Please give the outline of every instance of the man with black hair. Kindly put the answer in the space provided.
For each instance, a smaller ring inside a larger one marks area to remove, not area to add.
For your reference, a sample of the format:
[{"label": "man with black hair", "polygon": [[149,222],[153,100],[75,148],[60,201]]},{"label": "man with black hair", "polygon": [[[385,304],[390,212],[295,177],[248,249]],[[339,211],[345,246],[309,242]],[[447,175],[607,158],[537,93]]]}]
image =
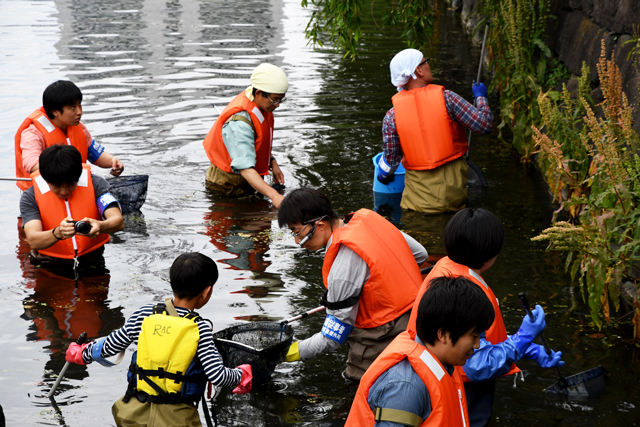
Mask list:
[{"label": "man with black hair", "polygon": [[255,68],[251,76],[251,85],[233,99],[220,114],[203,142],[204,149],[211,163],[206,176],[207,187],[216,192],[227,195],[238,196],[251,195],[256,191],[269,198],[275,207],[279,207],[283,197],[276,185],[270,186],[264,180],[271,172],[276,184],[284,185],[284,176],[272,152],[274,124],[273,112],[284,102],[288,86],[287,76],[281,68],[268,63],[263,63]]},{"label": "man with black hair", "polygon": [[286,361],[307,360],[322,353],[335,350],[345,343],[349,345],[350,349],[343,377],[352,381],[358,381],[371,363],[398,334],[405,330],[421,278],[419,267],[428,257],[427,251],[414,239],[398,230],[393,224],[371,210],[361,209],[341,219],[333,209],[327,196],[318,190],[307,188],[300,188],[291,192],[284,198],[278,213],[279,227],[289,227],[297,244],[310,250],[317,251],[326,247],[322,273],[326,291],[321,301],[327,309],[327,316],[322,330],[306,340],[293,342],[288,352]]},{"label": "man with black hair", "polygon": [[[49,146],[58,144],[75,146],[80,152],[83,164],[88,160],[92,163],[103,168],[111,168],[111,174],[118,177],[125,168],[118,158],[106,152],[103,147],[93,139],[84,124],[80,122],[82,114],[82,94],[80,90],[72,81],[58,80],[47,87],[43,94],[43,106],[36,110],[23,121],[15,136],[16,176],[27,178],[40,167],[39,158],[43,150]],[[29,181],[18,181],[17,186],[24,191],[32,185]]]},{"label": "man with black hair", "polygon": [[[83,162],[80,154],[74,146],[64,145],[53,145],[43,150],[39,158],[40,168],[31,174],[33,185],[22,194],[20,201],[20,210],[26,237],[35,258],[46,264],[57,259],[76,260],[81,264],[91,264],[91,260],[97,255],[102,254],[104,244],[110,240],[109,234],[122,230],[123,226],[123,219],[118,201],[109,191],[110,187],[105,180],[90,173],[90,166]],[[80,222],[88,224],[86,231],[78,226]]]},{"label": "man with black hair", "polygon": [[516,375],[521,371],[514,363],[522,358],[533,359],[541,366],[547,368],[564,365],[561,352],[553,352],[549,356],[541,345],[532,343],[534,339],[541,334],[545,327],[545,315],[541,306],[537,305],[533,311],[536,318],[533,323],[526,314],[516,334],[508,336],[496,296],[480,275],[493,265],[504,244],[504,230],[498,218],[488,210],[465,208],[454,215],[447,224],[444,231],[444,240],[447,256],[438,261],[421,286],[408,327],[408,331],[416,331],[416,320],[415,313],[419,300],[436,277],[444,276],[463,277],[468,279],[483,291],[484,300],[490,302],[495,313],[495,322],[482,334],[480,348],[459,370],[464,383],[468,404],[471,427],[485,426],[490,420],[495,391],[495,378],[507,375]]},{"label": "man with black hair", "polygon": [[169,275],[173,298],[166,298],[163,303],[149,303],[134,312],[123,327],[101,339],[80,345],[72,342],[65,356],[68,362],[85,365],[95,361],[104,366],[114,365],[107,358],[126,350],[131,343],[137,343],[138,349],[133,355],[127,378],[129,383],[125,396],[113,404],[112,411],[117,426],[201,426],[196,404],[201,400],[209,423],[204,393],[207,380],[219,387],[234,387],[233,393],[243,394],[250,392],[252,385],[252,370],[250,365],[241,365],[233,369],[224,366],[223,361],[213,341],[212,326],[194,311],[201,308],[209,302],[213,288],[219,277],[216,263],[208,256],[198,253],[184,253],[177,257],[171,266]]},{"label": "man with black hair", "polygon": [[350,427],[381,426],[465,426],[469,424],[464,390],[460,373],[454,367],[463,365],[480,345],[480,334],[491,326],[495,318],[493,307],[476,285],[466,278],[442,276],[432,280],[429,287],[417,304],[417,331],[404,331],[382,353],[368,369],[361,381],[345,425]]}]

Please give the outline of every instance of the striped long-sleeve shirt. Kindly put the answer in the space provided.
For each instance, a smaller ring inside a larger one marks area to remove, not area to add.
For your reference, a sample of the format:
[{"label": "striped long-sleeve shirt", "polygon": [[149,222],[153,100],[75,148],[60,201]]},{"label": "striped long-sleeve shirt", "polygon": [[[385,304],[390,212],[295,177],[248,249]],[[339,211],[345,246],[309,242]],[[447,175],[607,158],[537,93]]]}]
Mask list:
[{"label": "striped long-sleeve shirt", "polygon": [[[448,90],[444,90],[443,94],[447,111],[452,120],[460,123],[474,132],[480,134],[487,134],[491,132],[493,128],[493,115],[489,107],[487,99],[483,97],[476,97],[477,108],[456,93]],[[389,165],[393,167],[399,164],[402,158],[402,153],[399,136],[397,132],[394,109],[392,107],[386,114],[383,120],[382,132],[383,134],[383,149],[384,157]]]},{"label": "striped long-sleeve shirt", "polygon": [[[198,326],[200,337],[197,348],[196,356],[200,361],[210,382],[217,386],[234,387],[238,385],[242,377],[242,369],[233,369],[225,367],[221,357],[214,343],[212,330],[207,322],[199,317],[196,322]],[[124,326],[108,335],[102,349],[101,356],[104,358],[113,356],[124,350],[132,343],[137,344],[143,320],[153,314],[155,303],[150,303],[137,310],[126,322]],[[85,348],[82,355],[84,363],[92,363],[91,351],[95,341]],[[178,314],[183,317],[191,311],[181,307],[175,307]]]}]

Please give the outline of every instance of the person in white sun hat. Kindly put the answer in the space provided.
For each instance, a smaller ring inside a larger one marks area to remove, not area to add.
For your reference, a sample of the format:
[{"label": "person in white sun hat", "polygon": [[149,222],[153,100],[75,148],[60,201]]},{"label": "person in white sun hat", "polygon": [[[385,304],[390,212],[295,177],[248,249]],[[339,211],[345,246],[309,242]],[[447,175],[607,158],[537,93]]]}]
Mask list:
[{"label": "person in white sun hat", "polygon": [[256,191],[269,198],[275,207],[279,207],[283,197],[278,190],[264,181],[264,177],[271,173],[275,184],[284,185],[284,176],[272,152],[274,122],[273,111],[284,102],[288,86],[287,76],[282,69],[272,64],[262,63],[251,74],[251,85],[232,100],[221,113],[209,132],[203,143],[206,152],[211,163],[206,176],[206,184],[213,191],[232,196],[251,195]]},{"label": "person in white sun hat", "polygon": [[459,210],[465,207],[467,196],[468,165],[464,156],[468,149],[465,127],[478,134],[489,134],[493,128],[493,117],[487,99],[487,90],[484,84],[473,82],[472,91],[477,104],[477,108],[457,94],[439,85],[435,85],[428,58],[417,49],[406,49],[396,54],[390,63],[391,82],[399,92],[392,97],[393,107],[386,114],[383,121],[383,155],[379,159],[377,180],[387,185],[394,180],[394,173],[401,161],[406,171],[401,208],[433,214]]}]

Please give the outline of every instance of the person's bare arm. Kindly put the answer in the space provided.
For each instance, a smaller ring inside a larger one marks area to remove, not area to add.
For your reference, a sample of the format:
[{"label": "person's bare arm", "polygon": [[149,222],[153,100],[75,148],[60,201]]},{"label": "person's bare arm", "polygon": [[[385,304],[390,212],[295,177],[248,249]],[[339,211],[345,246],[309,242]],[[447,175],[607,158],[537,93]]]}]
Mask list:
[{"label": "person's bare arm", "polygon": [[124,169],[122,162],[116,157],[104,151],[100,156],[97,161],[94,162],[94,164],[102,168],[111,168],[110,174],[116,177],[120,175]]},{"label": "person's bare arm", "polygon": [[88,223],[92,226],[90,233],[83,236],[94,238],[100,234],[110,234],[122,230],[124,224],[122,215],[120,209],[117,207],[113,207],[104,211],[105,220],[102,221],[86,217],[81,220]]},{"label": "person's bare arm", "polygon": [[59,241],[72,237],[75,233],[75,229],[73,223],[67,222],[72,220],[69,216],[68,218],[63,219],[59,225],[53,229],[43,230],[41,220],[32,220],[25,224],[24,227],[25,234],[30,247],[34,250],[40,250],[49,248]]},{"label": "person's bare arm", "polygon": [[254,168],[250,168],[241,170],[240,173],[251,186],[257,191],[269,198],[270,198],[273,204],[278,209],[284,197],[273,188],[267,184]]}]

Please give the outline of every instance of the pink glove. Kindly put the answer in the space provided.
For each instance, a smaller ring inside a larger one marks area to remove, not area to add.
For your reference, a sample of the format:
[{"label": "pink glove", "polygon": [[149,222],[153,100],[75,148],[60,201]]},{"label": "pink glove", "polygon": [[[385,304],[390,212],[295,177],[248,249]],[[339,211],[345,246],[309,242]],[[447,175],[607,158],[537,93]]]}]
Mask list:
[{"label": "pink glove", "polygon": [[72,342],[69,346],[67,350],[65,360],[68,362],[77,364],[82,365],[86,365],[82,358],[82,354],[84,349],[90,344],[86,343],[80,345],[74,342]]},{"label": "pink glove", "polygon": [[238,394],[245,394],[251,391],[252,385],[252,378],[253,378],[251,365],[247,364],[244,364],[236,367],[242,370],[242,377],[240,382],[238,386],[232,390],[233,393]]}]

